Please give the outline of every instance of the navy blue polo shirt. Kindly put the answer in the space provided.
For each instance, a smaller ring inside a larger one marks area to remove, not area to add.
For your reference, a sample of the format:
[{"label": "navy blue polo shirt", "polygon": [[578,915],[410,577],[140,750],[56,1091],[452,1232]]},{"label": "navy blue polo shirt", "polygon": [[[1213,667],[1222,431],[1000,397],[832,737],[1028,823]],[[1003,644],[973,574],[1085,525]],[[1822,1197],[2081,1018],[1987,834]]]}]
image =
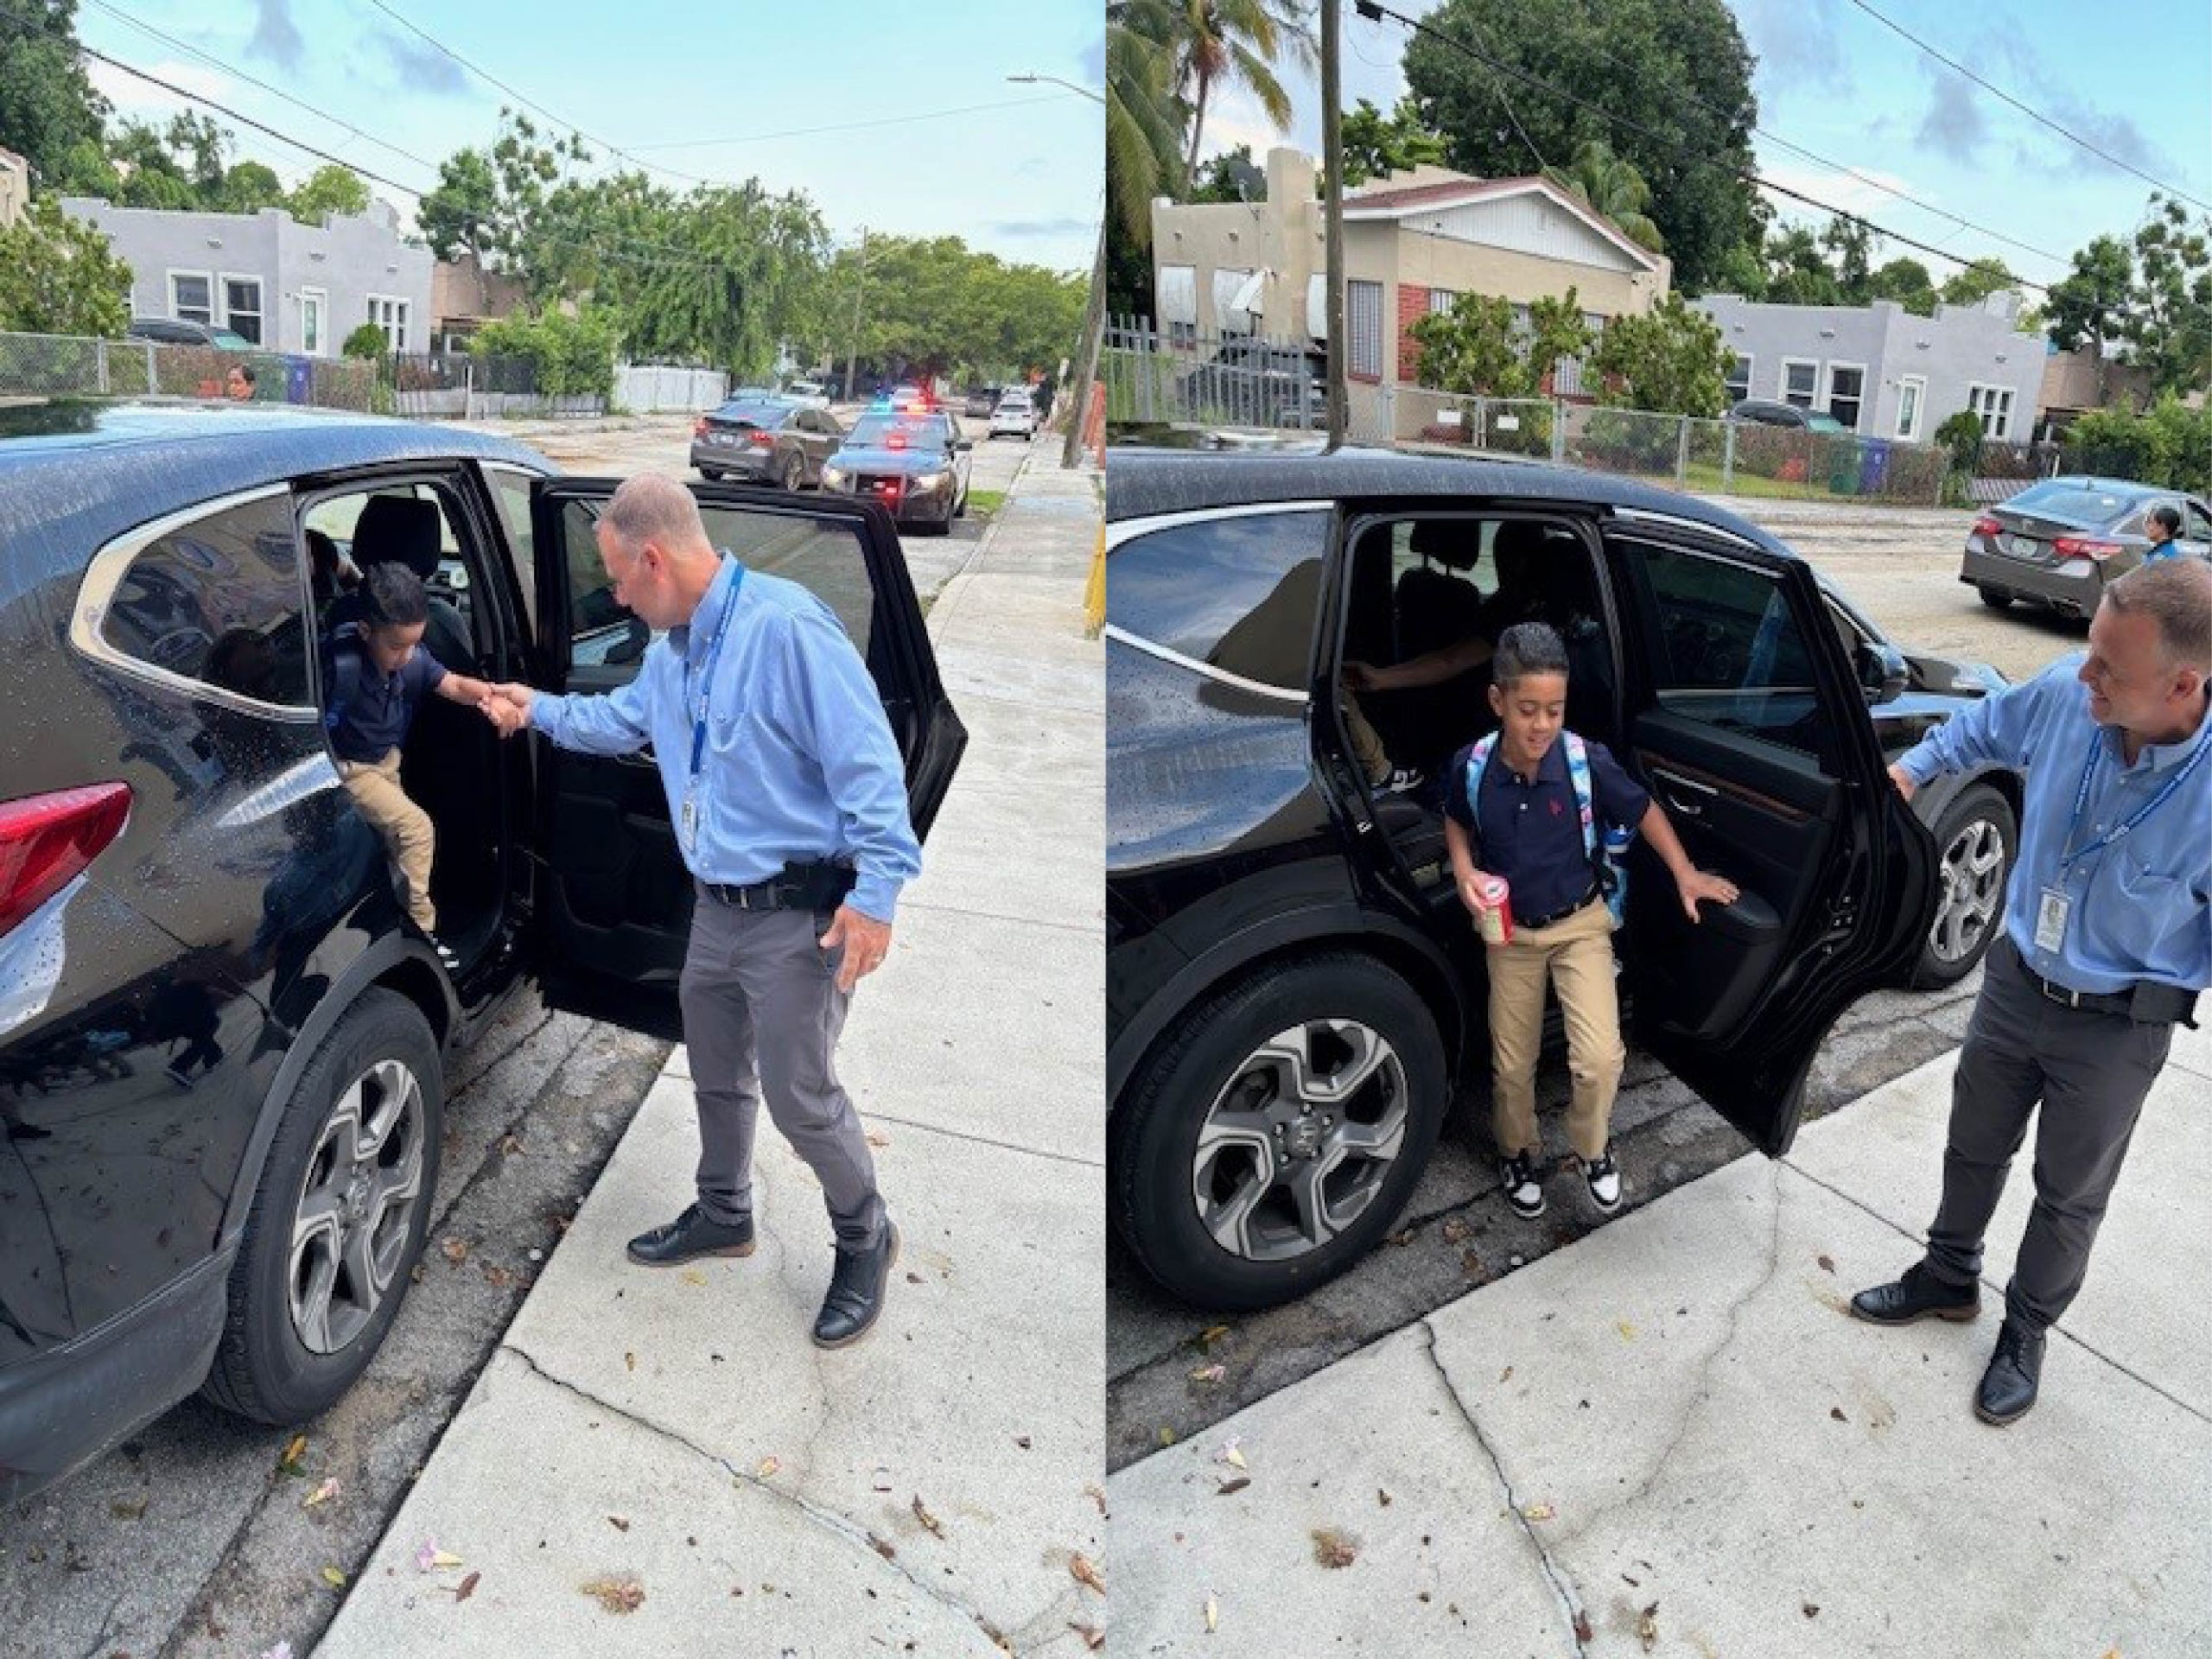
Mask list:
[{"label": "navy blue polo shirt", "polygon": [[435,690],[448,671],[419,643],[402,669],[391,675],[381,674],[368,657],[365,643],[358,634],[339,640],[334,648],[330,705],[326,721],[334,750],[340,760],[375,763],[391,749],[402,747],[423,699]]},{"label": "navy blue polo shirt", "polygon": [[[1454,759],[1445,799],[1446,812],[1466,830],[1474,842],[1478,868],[1503,877],[1511,885],[1510,903],[1515,918],[1547,916],[1572,906],[1589,891],[1594,876],[1582,836],[1580,815],[1563,740],[1555,740],[1531,779],[1519,776],[1503,758],[1502,736],[1488,756],[1480,785],[1479,814],[1471,810],[1465,785],[1474,746],[1464,747]],[[1592,779],[1592,804],[1599,833],[1606,823],[1634,829],[1651,803],[1649,794],[1630,777],[1601,743],[1586,741]]]}]

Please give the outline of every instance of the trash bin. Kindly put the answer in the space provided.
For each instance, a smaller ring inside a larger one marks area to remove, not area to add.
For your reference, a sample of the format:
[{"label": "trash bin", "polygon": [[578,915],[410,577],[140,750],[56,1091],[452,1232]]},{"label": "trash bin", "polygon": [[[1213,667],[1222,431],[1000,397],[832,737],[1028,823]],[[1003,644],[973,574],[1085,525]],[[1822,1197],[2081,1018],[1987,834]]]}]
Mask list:
[{"label": "trash bin", "polygon": [[1828,438],[1824,440],[1829,452],[1826,458],[1828,489],[1835,495],[1850,496],[1858,493],[1860,474],[1860,448],[1857,441],[1847,438]]},{"label": "trash bin", "polygon": [[313,364],[306,356],[289,356],[285,360],[286,401],[295,404],[308,404],[313,400]]},{"label": "trash bin", "polygon": [[1878,495],[1886,491],[1891,456],[1890,442],[1877,439],[1866,441],[1863,448],[1858,488],[1862,494]]}]

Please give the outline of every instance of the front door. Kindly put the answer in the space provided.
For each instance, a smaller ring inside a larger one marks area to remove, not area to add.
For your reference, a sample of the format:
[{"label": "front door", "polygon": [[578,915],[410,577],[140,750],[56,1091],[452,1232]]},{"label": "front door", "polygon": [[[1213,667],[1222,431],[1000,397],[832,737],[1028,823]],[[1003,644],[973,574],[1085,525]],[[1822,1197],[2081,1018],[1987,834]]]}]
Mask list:
[{"label": "front door", "polygon": [[[548,1003],[667,1037],[681,1035],[677,990],[692,906],[692,883],[680,855],[667,797],[650,751],[613,758],[561,751],[542,743],[534,955]],[[753,571],[802,582],[831,607],[868,667],[904,760],[916,834],[926,838],[967,738],[944,692],[918,601],[889,517],[875,504],[832,497],[800,502],[782,493],[695,482],[709,538]],[[605,694],[634,678],[653,639],[643,622],[614,601],[594,529],[615,480],[552,479],[533,486],[541,639],[549,690]]]},{"label": "front door", "polygon": [[1695,863],[1735,881],[1742,897],[1688,923],[1666,869],[1640,839],[1630,852],[1624,957],[1642,1042],[1764,1151],[1779,1156],[1796,1134],[1812,1056],[1837,1014],[1864,991],[1902,981],[1928,931],[1937,895],[1933,841],[1890,783],[1873,725],[1809,568],[1798,560],[1665,520],[1608,527],[1607,552],[1617,571],[1631,677],[1625,745]]}]

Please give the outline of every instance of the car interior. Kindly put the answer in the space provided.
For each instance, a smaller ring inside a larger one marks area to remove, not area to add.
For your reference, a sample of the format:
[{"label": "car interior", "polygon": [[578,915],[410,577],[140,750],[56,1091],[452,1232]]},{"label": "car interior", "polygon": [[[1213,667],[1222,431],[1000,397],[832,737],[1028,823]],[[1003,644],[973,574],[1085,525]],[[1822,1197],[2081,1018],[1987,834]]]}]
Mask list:
[{"label": "car interior", "polygon": [[[415,571],[428,589],[429,614],[422,645],[449,671],[480,678],[498,678],[498,620],[481,601],[489,580],[480,555],[458,531],[459,505],[443,483],[421,481],[321,495],[307,505],[303,521],[325,662],[336,631],[359,620],[358,581],[379,563],[398,563]],[[437,843],[431,886],[441,938],[466,963],[494,935],[506,893],[508,838],[499,734],[489,721],[474,709],[433,696],[420,708],[403,753],[402,779],[408,793],[436,824]]]}]

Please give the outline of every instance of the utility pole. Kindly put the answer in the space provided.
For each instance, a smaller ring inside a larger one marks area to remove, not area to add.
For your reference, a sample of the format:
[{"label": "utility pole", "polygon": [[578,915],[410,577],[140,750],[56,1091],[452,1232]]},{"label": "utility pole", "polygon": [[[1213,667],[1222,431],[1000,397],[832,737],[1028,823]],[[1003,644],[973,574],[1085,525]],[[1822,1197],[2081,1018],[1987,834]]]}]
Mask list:
[{"label": "utility pole", "polygon": [[855,385],[857,348],[861,320],[868,257],[868,228],[862,225],[861,231],[860,259],[844,390],[848,401],[859,401]]},{"label": "utility pole", "polygon": [[1327,447],[1332,450],[1344,444],[1347,431],[1345,298],[1343,222],[1340,57],[1341,0],[1320,0],[1321,94],[1323,100],[1323,162],[1325,168],[1325,302],[1327,334]]}]

